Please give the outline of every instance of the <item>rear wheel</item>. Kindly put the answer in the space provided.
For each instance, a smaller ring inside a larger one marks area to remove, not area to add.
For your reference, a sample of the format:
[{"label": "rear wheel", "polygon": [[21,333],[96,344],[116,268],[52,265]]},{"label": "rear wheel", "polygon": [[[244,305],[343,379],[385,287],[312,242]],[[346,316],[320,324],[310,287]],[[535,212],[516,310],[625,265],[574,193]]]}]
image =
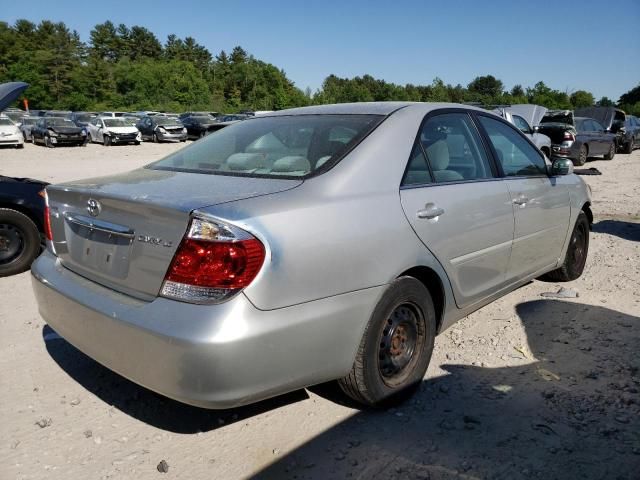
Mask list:
[{"label": "rear wheel", "polygon": [[579,150],[578,159],[572,161],[577,166],[582,166],[586,163],[588,156],[588,148],[586,144],[582,144]]},{"label": "rear wheel", "polygon": [[351,372],[338,382],[342,390],[349,396],[360,403],[370,406],[382,406],[402,399],[416,386],[421,382],[427,370],[434,347],[436,324],[434,306],[428,290],[423,284],[413,277],[401,277],[392,283],[376,306],[363,335]]},{"label": "rear wheel", "polygon": [[635,142],[635,138],[631,138],[627,144],[626,143],[623,152],[626,154],[631,154],[633,150],[633,146]]},{"label": "rear wheel", "polygon": [[589,222],[585,213],[581,211],[578,217],[571,236],[565,259],[561,267],[546,274],[541,278],[544,280],[558,282],[572,281],[580,277],[584,269],[588,253],[589,241]]},{"label": "rear wheel", "polygon": [[615,142],[612,142],[606,155],[604,155],[604,159],[607,160],[611,160],[614,158],[616,150]]},{"label": "rear wheel", "polygon": [[0,208],[0,277],[16,274],[27,270],[40,251],[40,235],[36,225],[29,217],[17,211],[10,209]]}]

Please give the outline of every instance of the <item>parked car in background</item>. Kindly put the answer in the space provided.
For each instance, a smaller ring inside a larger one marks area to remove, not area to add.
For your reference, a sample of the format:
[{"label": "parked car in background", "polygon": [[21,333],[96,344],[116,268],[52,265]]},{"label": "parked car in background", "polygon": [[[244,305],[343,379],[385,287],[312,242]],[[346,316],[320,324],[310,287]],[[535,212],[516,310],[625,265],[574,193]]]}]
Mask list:
[{"label": "parked car in background", "polygon": [[230,122],[246,120],[252,116],[245,114],[229,114],[227,115],[221,115],[217,117],[218,121],[222,123],[223,122]]},{"label": "parked car in background", "polygon": [[179,117],[181,120],[184,118],[191,116],[211,116],[212,118],[216,118],[220,114],[217,112],[195,111],[190,111],[188,112],[184,112],[179,115]]},{"label": "parked car in background", "polygon": [[99,112],[96,116],[103,117],[122,117],[127,115],[127,112],[115,111],[108,111],[104,112]]},{"label": "parked car in background", "polygon": [[624,126],[624,147],[623,151],[628,154],[632,153],[633,149],[640,146],[640,118],[631,115],[627,115]]},{"label": "parked car in background", "polygon": [[625,146],[624,123],[626,118],[626,114],[623,110],[613,107],[606,107],[594,106],[592,107],[579,108],[574,111],[574,115],[580,117],[585,117],[595,119],[604,129],[607,132],[613,133],[615,136],[615,141],[616,151],[622,150]]},{"label": "parked car in background", "polygon": [[196,139],[203,137],[212,132],[218,130],[219,125],[215,118],[208,115],[191,115],[182,118],[181,121],[186,129],[188,138]]},{"label": "parked car in background", "polygon": [[73,112],[70,118],[76,126],[83,127],[87,127],[93,118],[96,118],[97,114],[93,112]]},{"label": "parked car in background", "polygon": [[35,125],[38,120],[38,117],[27,116],[23,118],[20,127],[21,133],[22,131],[23,138],[25,142],[33,142],[32,133],[32,129]]},{"label": "parked car in background", "polygon": [[141,118],[136,125],[142,136],[142,140],[150,140],[154,142],[173,141],[186,141],[187,137],[187,130],[184,126],[178,119],[161,115],[155,115]]},{"label": "parked car in background", "polygon": [[45,211],[44,188],[48,183],[26,178],[15,178],[0,175],[0,277],[16,274],[28,270],[34,259],[40,254],[44,240],[44,227]]},{"label": "parked car in background", "polygon": [[28,114],[24,111],[16,108],[6,108],[2,113],[7,117],[12,120],[13,123],[19,127],[21,126],[23,118]]},{"label": "parked car in background", "polygon": [[488,111],[449,104],[381,102],[316,106],[282,111],[231,125],[144,168],[122,174],[47,187],[51,225],[47,250],[32,266],[33,286],[41,315],[56,332],[99,363],[152,390],[184,402],[210,408],[230,408],[337,378],[346,394],[365,405],[380,405],[421,385],[432,354],[436,335],[473,311],[544,274],[556,282],[580,277],[587,257],[591,214],[589,189],[566,158],[551,163],[516,127]]},{"label": "parked car in background", "polygon": [[33,143],[40,143],[50,148],[61,145],[71,145],[80,146],[85,144],[86,140],[86,129],[75,125],[70,119],[58,117],[45,117],[38,118],[37,124],[32,129],[32,139]]},{"label": "parked car in background", "polygon": [[132,143],[138,146],[142,140],[139,130],[134,126],[124,117],[96,117],[89,123],[88,130],[88,141],[101,143],[105,146],[109,146],[113,144],[126,143]]},{"label": "parked car in background", "polygon": [[24,148],[24,138],[20,129],[9,117],[0,114],[0,146],[14,146],[18,148]]},{"label": "parked car in background", "polygon": [[73,112],[69,111],[57,110],[47,110],[49,111],[45,111],[44,117],[50,117],[65,118],[71,120],[73,120]]},{"label": "parked car in background", "polygon": [[548,109],[542,106],[526,104],[515,104],[517,105],[499,106],[492,111],[499,115],[517,127],[521,131],[550,159],[551,157],[551,139],[547,136],[538,132],[538,126]]},{"label": "parked car in background", "polygon": [[547,112],[540,122],[539,132],[548,136],[552,143],[552,156],[571,159],[574,165],[580,166],[584,165],[590,156],[603,155],[605,160],[612,160],[615,154],[615,135],[605,131],[604,127],[595,120],[582,117],[574,117],[573,111],[565,110],[554,110]]}]

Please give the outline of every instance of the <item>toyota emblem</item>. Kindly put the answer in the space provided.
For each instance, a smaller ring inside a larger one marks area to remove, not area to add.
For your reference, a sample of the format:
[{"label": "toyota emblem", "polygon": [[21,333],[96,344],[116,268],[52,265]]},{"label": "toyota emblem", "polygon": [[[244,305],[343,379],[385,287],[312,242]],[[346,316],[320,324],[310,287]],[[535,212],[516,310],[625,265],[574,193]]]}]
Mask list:
[{"label": "toyota emblem", "polygon": [[87,210],[90,215],[94,217],[98,216],[100,214],[101,210],[101,203],[94,199],[89,199],[87,203]]}]

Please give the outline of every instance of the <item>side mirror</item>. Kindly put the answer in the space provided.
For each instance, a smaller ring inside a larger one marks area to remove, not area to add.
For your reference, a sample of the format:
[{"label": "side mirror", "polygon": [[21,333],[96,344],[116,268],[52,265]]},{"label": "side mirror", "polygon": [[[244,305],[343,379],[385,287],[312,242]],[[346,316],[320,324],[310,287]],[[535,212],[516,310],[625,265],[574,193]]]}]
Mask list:
[{"label": "side mirror", "polygon": [[574,166],[572,161],[568,159],[558,159],[558,158],[553,161],[551,168],[551,176],[560,176],[569,175],[574,172]]}]

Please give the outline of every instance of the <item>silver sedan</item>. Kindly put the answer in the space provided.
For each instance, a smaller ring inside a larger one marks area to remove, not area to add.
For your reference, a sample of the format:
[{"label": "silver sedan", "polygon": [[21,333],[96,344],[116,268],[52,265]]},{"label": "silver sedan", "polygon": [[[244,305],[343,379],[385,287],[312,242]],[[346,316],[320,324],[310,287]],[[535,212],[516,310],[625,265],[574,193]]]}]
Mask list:
[{"label": "silver sedan", "polygon": [[34,289],[42,317],[64,338],[103,365],[148,388],[186,403],[211,408],[225,408],[245,404],[336,378],[346,394],[366,405],[381,405],[400,398],[421,382],[431,358],[436,335],[463,317],[539,276],[565,282],[580,276],[586,263],[591,220],[590,193],[567,159],[551,163],[517,128],[490,112],[461,105],[387,102],[317,106],[272,113],[233,124],[147,167],[127,173],[48,187],[47,249],[32,267]]}]

